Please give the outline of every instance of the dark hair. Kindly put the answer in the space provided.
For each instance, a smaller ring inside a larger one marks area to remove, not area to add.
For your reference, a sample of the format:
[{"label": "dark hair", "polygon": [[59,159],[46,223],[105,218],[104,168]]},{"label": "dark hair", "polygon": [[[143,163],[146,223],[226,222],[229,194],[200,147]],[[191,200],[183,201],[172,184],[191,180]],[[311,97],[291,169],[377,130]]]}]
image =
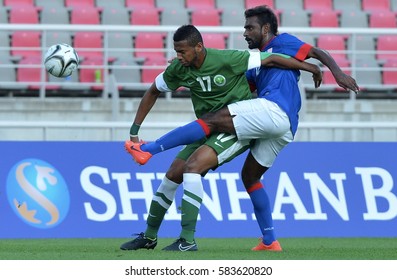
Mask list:
[{"label": "dark hair", "polygon": [[270,24],[270,29],[273,34],[278,34],[278,22],[276,14],[273,11],[270,7],[266,5],[261,5],[263,6],[257,6],[246,10],[244,14],[246,19],[250,17],[256,16],[258,19],[259,24],[262,26],[266,24]]},{"label": "dark hair", "polygon": [[201,34],[195,26],[191,25],[183,25],[177,29],[173,36],[173,41],[176,42],[187,40],[188,45],[193,47],[197,45],[199,42],[203,42],[203,40]]}]

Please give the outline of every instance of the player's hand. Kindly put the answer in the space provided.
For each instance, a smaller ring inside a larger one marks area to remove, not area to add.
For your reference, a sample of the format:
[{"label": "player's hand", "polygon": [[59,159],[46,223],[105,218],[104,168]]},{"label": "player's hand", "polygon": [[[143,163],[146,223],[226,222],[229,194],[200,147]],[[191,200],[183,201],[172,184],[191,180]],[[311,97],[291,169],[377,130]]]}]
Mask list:
[{"label": "player's hand", "polygon": [[315,88],[321,87],[320,86],[322,82],[323,74],[320,67],[318,65],[314,65],[316,66],[316,70],[312,72],[314,73],[313,74],[312,76]]},{"label": "player's hand", "polygon": [[352,77],[342,72],[341,72],[336,75],[334,75],[334,77],[338,85],[346,90],[351,90],[355,92],[357,94],[359,90],[359,86],[357,85],[356,80]]}]

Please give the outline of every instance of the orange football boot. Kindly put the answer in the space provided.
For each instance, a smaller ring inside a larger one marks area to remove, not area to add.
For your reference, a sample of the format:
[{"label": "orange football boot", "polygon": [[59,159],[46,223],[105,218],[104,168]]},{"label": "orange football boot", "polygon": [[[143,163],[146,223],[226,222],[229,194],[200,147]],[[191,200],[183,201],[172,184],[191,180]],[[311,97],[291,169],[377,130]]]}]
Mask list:
[{"label": "orange football boot", "polygon": [[142,142],[138,143],[128,140],[127,140],[124,145],[127,152],[133,157],[134,161],[138,163],[139,165],[143,165],[147,163],[152,156],[152,154],[141,150],[141,145],[145,143]]}]

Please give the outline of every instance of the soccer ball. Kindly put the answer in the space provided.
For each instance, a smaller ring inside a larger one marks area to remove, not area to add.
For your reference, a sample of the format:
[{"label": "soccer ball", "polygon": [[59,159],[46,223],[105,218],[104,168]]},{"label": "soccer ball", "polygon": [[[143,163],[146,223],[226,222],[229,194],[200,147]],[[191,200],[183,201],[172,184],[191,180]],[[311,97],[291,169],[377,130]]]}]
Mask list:
[{"label": "soccer ball", "polygon": [[50,47],[47,51],[44,57],[44,64],[47,72],[56,77],[67,77],[71,75],[77,68],[79,63],[79,58],[77,53],[74,48],[67,44],[57,44]]}]

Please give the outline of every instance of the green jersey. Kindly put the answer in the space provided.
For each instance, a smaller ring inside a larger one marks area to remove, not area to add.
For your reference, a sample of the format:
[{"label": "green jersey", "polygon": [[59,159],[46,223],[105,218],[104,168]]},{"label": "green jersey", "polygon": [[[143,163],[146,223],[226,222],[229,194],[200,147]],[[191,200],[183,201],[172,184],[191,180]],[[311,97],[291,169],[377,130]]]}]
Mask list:
[{"label": "green jersey", "polygon": [[207,53],[202,66],[198,69],[191,67],[182,66],[178,60],[174,60],[166,69],[163,74],[164,81],[169,89],[173,91],[181,87],[189,87],[194,110],[197,117],[201,117],[204,113],[218,110],[228,104],[243,100],[250,99],[252,95],[246,78],[245,73],[248,69],[248,65],[250,56],[250,52],[246,51],[228,50],[220,50],[207,48]]}]

